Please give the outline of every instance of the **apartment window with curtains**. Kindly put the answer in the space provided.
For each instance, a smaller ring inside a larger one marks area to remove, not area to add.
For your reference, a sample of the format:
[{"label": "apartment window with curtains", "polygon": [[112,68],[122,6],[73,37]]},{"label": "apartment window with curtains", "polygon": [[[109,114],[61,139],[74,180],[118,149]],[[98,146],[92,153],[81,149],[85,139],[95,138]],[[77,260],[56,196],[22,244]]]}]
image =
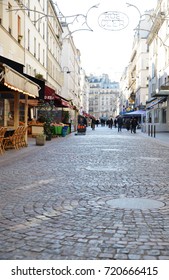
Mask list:
[{"label": "apartment window with curtains", "polygon": [[22,36],[21,33],[21,19],[19,15],[17,20],[18,22],[18,42],[21,43]]},{"label": "apartment window with curtains", "polygon": [[8,9],[9,23],[9,29],[8,30],[11,35],[12,33],[12,14],[11,9],[12,11],[12,6],[9,2],[8,4]]},{"label": "apartment window with curtains", "polygon": [[34,57],[36,57],[36,38],[34,36]]},{"label": "apartment window with curtains", "polygon": [[38,43],[38,59],[40,62],[40,43]]},{"label": "apartment window with curtains", "polygon": [[30,0],[28,0],[27,4],[28,10],[28,17],[30,17]]},{"label": "apartment window with curtains", "polygon": [[19,15],[18,18],[18,36],[21,35],[21,19]]},{"label": "apartment window with curtains", "polygon": [[45,39],[45,23],[43,23],[43,39]]},{"label": "apartment window with curtains", "polygon": [[36,7],[34,5],[34,25],[36,25]]},{"label": "apartment window with curtains", "polygon": [[28,28],[28,47],[27,48],[29,52],[30,50],[30,30]]},{"label": "apartment window with curtains", "polygon": [[0,0],[0,24],[2,24],[2,2]]},{"label": "apartment window with curtains", "polygon": [[40,22],[41,22],[40,18],[40,14],[38,14],[38,31],[40,34]]},{"label": "apartment window with curtains", "polygon": [[45,64],[45,50],[43,48],[43,67]]}]

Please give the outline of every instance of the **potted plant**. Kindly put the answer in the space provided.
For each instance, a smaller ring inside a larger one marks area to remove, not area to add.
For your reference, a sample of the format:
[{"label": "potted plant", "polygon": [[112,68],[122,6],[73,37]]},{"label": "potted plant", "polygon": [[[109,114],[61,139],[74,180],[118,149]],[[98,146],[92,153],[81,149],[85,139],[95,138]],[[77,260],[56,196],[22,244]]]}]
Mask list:
[{"label": "potted plant", "polygon": [[62,122],[64,123],[68,123],[69,121],[70,115],[69,111],[62,111]]},{"label": "potted plant", "polygon": [[36,145],[41,146],[45,145],[46,139],[46,135],[44,134],[40,134],[36,136]]},{"label": "potted plant", "polygon": [[51,125],[54,119],[54,109],[56,109],[54,105],[53,101],[47,102],[42,101],[40,107],[39,105],[39,109],[40,117],[38,119],[42,122],[44,123],[44,133],[46,136],[46,140],[51,140],[52,138],[52,130]]}]

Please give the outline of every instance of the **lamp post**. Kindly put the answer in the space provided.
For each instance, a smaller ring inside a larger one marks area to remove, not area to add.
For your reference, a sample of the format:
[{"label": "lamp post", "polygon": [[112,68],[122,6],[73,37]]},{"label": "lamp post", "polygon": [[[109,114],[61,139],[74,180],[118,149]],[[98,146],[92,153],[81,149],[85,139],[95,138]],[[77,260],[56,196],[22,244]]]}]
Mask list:
[{"label": "lamp post", "polygon": [[142,15],[140,11],[137,6],[133,5],[135,4],[126,3],[127,5],[127,7],[133,7],[137,10],[139,14],[139,18],[138,31],[138,37],[139,39],[140,31],[140,23]]},{"label": "lamp post", "polygon": [[140,19],[141,17],[142,16],[140,11],[137,6],[134,5],[126,2],[127,6],[127,7],[131,7],[131,6],[135,8],[135,10],[136,8],[139,14]]},{"label": "lamp post", "polygon": [[71,72],[67,66],[64,66],[61,71],[62,72],[66,72],[64,73],[70,74]]}]

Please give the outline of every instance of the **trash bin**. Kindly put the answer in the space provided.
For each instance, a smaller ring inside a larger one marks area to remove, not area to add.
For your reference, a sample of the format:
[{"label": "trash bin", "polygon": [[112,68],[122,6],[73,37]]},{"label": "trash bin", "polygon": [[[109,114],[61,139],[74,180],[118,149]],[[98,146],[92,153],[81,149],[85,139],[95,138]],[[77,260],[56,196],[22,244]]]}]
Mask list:
[{"label": "trash bin", "polygon": [[66,126],[65,125],[62,129],[62,137],[65,137],[67,134],[68,127]]},{"label": "trash bin", "polygon": [[57,135],[57,126],[54,126],[54,135]]},{"label": "trash bin", "polygon": [[62,126],[58,126],[57,129],[57,134],[60,135],[62,134]]}]

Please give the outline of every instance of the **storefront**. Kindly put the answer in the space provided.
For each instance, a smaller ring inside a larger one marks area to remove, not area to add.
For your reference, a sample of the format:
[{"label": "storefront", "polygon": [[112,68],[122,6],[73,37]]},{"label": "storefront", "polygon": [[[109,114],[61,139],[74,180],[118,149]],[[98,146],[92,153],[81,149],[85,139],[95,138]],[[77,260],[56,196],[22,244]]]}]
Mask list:
[{"label": "storefront", "polygon": [[[27,126],[28,110],[28,96],[35,98],[39,96],[40,86],[35,83],[8,65],[4,63],[0,63],[0,126],[9,126],[15,129],[19,126],[20,118],[22,114],[22,120],[25,126]],[[20,98],[24,99],[23,116],[20,109],[21,107],[19,102]]]},{"label": "storefront", "polygon": [[[148,102],[147,101],[146,112],[147,126],[151,125],[155,125],[156,127],[156,132],[165,131],[169,131],[169,126],[167,120],[167,106],[168,108],[167,96],[163,96],[165,97],[161,97],[155,98],[152,100]],[[148,130],[147,127],[146,130]]]}]

